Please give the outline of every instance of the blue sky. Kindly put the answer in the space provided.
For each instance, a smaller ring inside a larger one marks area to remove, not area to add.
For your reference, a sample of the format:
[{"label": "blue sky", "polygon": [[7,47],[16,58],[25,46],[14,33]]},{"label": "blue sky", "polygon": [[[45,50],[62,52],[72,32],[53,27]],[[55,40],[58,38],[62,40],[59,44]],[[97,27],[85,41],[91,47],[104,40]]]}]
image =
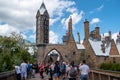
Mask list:
[{"label": "blue sky", "polygon": [[[106,33],[111,30],[112,32],[113,38],[116,38],[117,33],[120,31],[120,7],[120,0],[44,0],[44,2],[49,13],[50,17],[50,43],[61,43],[62,41],[62,36],[66,34],[68,20],[70,16],[73,18],[73,34],[76,42],[78,41],[77,36],[77,32],[79,32],[80,33],[81,41],[84,39],[84,27],[83,23],[86,18],[90,23],[90,31],[94,30],[95,27],[98,26],[100,27],[100,34]],[[35,33],[36,29],[35,24],[35,16],[43,0],[12,0],[11,2],[8,0],[0,0],[0,35],[7,36],[9,36],[10,33],[13,32],[21,33],[25,39],[26,39],[32,42],[35,42]]]}]

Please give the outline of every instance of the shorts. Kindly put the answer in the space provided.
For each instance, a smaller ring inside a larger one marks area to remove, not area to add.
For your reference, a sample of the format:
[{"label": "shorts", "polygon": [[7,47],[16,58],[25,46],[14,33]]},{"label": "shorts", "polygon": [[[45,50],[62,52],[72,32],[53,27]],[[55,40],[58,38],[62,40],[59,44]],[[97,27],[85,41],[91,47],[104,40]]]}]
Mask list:
[{"label": "shorts", "polygon": [[21,78],[27,78],[27,72],[21,72]]},{"label": "shorts", "polygon": [[59,77],[59,73],[54,73],[54,77]]}]

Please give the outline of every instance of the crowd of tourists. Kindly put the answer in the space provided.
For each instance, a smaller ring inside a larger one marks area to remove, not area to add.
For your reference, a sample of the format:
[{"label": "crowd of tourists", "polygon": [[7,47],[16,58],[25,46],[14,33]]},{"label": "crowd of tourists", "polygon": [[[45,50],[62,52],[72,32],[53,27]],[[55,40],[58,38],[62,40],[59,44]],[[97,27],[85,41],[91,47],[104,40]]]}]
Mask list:
[{"label": "crowd of tourists", "polygon": [[87,66],[85,60],[84,60],[79,64],[77,65],[73,62],[75,61],[69,62],[71,63],[66,62],[62,61],[64,62],[57,61],[54,63],[41,63],[37,64],[37,62],[33,63],[26,63],[23,61],[20,66],[18,66],[14,65],[16,72],[17,76],[17,80],[28,80],[32,78],[33,78],[37,77],[34,75],[37,73],[39,73],[41,80],[88,80],[88,74],[90,71],[88,64]]}]

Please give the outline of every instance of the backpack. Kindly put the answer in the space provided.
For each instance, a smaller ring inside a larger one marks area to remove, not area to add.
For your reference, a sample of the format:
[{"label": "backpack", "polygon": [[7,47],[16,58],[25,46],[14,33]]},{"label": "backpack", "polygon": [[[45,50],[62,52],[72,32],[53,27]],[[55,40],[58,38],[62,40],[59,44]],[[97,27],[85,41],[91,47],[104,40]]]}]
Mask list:
[{"label": "backpack", "polygon": [[75,68],[73,66],[69,72],[70,77],[75,78],[77,74]]}]

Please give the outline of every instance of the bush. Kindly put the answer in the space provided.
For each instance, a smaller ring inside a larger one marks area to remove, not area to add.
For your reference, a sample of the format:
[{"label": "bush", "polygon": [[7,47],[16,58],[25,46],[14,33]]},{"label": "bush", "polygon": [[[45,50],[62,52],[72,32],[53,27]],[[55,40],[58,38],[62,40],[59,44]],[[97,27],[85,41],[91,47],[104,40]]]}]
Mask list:
[{"label": "bush", "polygon": [[120,71],[120,64],[118,63],[114,63],[108,62],[110,63],[102,63],[100,67],[100,69],[106,70],[119,71]]}]

